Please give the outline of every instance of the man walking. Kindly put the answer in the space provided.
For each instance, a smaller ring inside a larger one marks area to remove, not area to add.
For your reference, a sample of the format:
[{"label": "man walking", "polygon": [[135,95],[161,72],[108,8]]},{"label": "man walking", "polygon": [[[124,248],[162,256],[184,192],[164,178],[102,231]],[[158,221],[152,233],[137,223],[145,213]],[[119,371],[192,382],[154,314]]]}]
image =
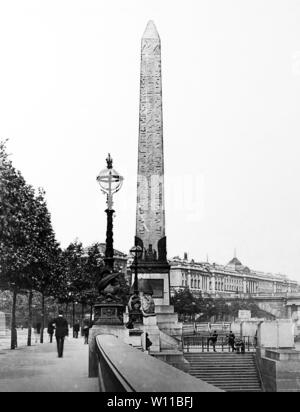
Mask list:
[{"label": "man walking", "polygon": [[57,343],[57,347],[58,357],[61,358],[63,357],[64,341],[65,337],[69,334],[68,328],[68,324],[67,320],[63,317],[63,313],[60,309],[59,314],[60,315],[56,318],[54,322],[56,326],[56,332],[55,334]]},{"label": "man walking", "polygon": [[92,326],[89,320],[88,319],[84,319],[83,324],[83,332],[84,340],[84,344],[88,344],[89,332],[89,330],[91,327]]},{"label": "man walking", "polygon": [[54,322],[52,320],[48,323],[48,327],[47,331],[49,335],[50,343],[52,343],[54,331],[55,330],[54,326]]},{"label": "man walking", "polygon": [[73,327],[73,337],[77,339],[78,337],[79,332],[80,328],[79,320],[78,322],[77,320]]}]

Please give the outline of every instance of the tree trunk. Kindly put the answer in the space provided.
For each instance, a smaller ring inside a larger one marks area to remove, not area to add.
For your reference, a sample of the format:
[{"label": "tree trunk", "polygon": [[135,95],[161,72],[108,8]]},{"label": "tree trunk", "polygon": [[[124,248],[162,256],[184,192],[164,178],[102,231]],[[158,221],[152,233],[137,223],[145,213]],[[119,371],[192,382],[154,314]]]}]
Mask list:
[{"label": "tree trunk", "polygon": [[28,333],[27,342],[27,346],[31,346],[32,328],[32,306],[33,294],[32,290],[29,291],[28,306]]},{"label": "tree trunk", "polygon": [[40,339],[40,343],[43,344],[44,331],[45,323],[45,297],[43,292],[42,294],[42,303],[41,324]]},{"label": "tree trunk", "polygon": [[85,306],[83,302],[81,305],[81,323],[83,321],[84,315],[84,310]]},{"label": "tree trunk", "polygon": [[81,336],[83,336],[83,324],[85,309],[85,303],[82,303],[81,318]]},{"label": "tree trunk", "polygon": [[72,327],[74,327],[75,319],[75,302],[73,302],[72,305]]},{"label": "tree trunk", "polygon": [[17,346],[17,339],[16,320],[16,306],[17,296],[17,292],[16,288],[14,288],[13,293],[13,302],[12,309],[11,328],[11,350],[14,350]]},{"label": "tree trunk", "polygon": [[90,314],[90,324],[92,321],[93,310],[93,306],[91,303]]}]

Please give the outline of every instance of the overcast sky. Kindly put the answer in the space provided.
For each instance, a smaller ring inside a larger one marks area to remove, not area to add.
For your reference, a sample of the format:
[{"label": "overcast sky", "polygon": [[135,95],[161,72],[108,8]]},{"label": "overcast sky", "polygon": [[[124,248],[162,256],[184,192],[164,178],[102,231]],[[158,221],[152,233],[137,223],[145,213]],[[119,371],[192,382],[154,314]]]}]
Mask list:
[{"label": "overcast sky", "polygon": [[242,263],[254,269],[285,274],[300,281],[300,143],[300,2],[296,0],[206,0],[114,0],[54,0],[48,1],[18,0],[0,0],[0,139],[9,138],[8,148],[15,166],[22,172],[28,183],[45,188],[55,231],[63,247],[78,237],[86,246],[96,241],[104,242],[106,225],[105,199],[96,182],[97,173],[104,167],[107,153],[111,152],[115,167],[125,178],[123,188],[115,196],[116,217],[114,223],[115,247],[125,252],[133,245],[135,231],[135,217],[139,92],[140,46],[141,37],[149,18],[154,20],[162,40],[162,58],[167,242],[169,258],[186,252],[197,261],[207,260],[225,265],[232,257],[235,249]]}]

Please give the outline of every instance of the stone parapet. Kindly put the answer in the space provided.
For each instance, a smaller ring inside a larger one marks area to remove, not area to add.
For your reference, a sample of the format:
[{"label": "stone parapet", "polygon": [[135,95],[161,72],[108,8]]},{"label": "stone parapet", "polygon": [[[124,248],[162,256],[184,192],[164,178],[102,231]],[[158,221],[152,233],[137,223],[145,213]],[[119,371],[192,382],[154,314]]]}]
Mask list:
[{"label": "stone parapet", "polygon": [[258,363],[264,386],[265,392],[300,392],[300,352],[295,350],[276,350],[268,348],[257,348],[257,355]]}]

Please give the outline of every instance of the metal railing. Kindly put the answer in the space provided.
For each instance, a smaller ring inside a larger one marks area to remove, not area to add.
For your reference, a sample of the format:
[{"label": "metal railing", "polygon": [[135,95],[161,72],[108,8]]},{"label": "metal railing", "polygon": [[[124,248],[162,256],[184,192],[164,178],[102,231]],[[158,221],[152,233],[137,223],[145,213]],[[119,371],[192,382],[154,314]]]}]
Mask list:
[{"label": "metal railing", "polygon": [[[215,344],[213,344],[211,339],[212,335],[204,336],[194,336],[183,336],[182,347],[184,352],[211,352],[215,350],[223,352],[232,352],[232,346],[229,344],[228,337],[224,336],[219,336]],[[244,336],[242,337],[237,337],[234,346],[236,352],[241,353],[243,352],[242,345],[239,345],[238,342],[244,342],[244,352],[254,352],[256,349],[254,338],[250,336]]]}]

